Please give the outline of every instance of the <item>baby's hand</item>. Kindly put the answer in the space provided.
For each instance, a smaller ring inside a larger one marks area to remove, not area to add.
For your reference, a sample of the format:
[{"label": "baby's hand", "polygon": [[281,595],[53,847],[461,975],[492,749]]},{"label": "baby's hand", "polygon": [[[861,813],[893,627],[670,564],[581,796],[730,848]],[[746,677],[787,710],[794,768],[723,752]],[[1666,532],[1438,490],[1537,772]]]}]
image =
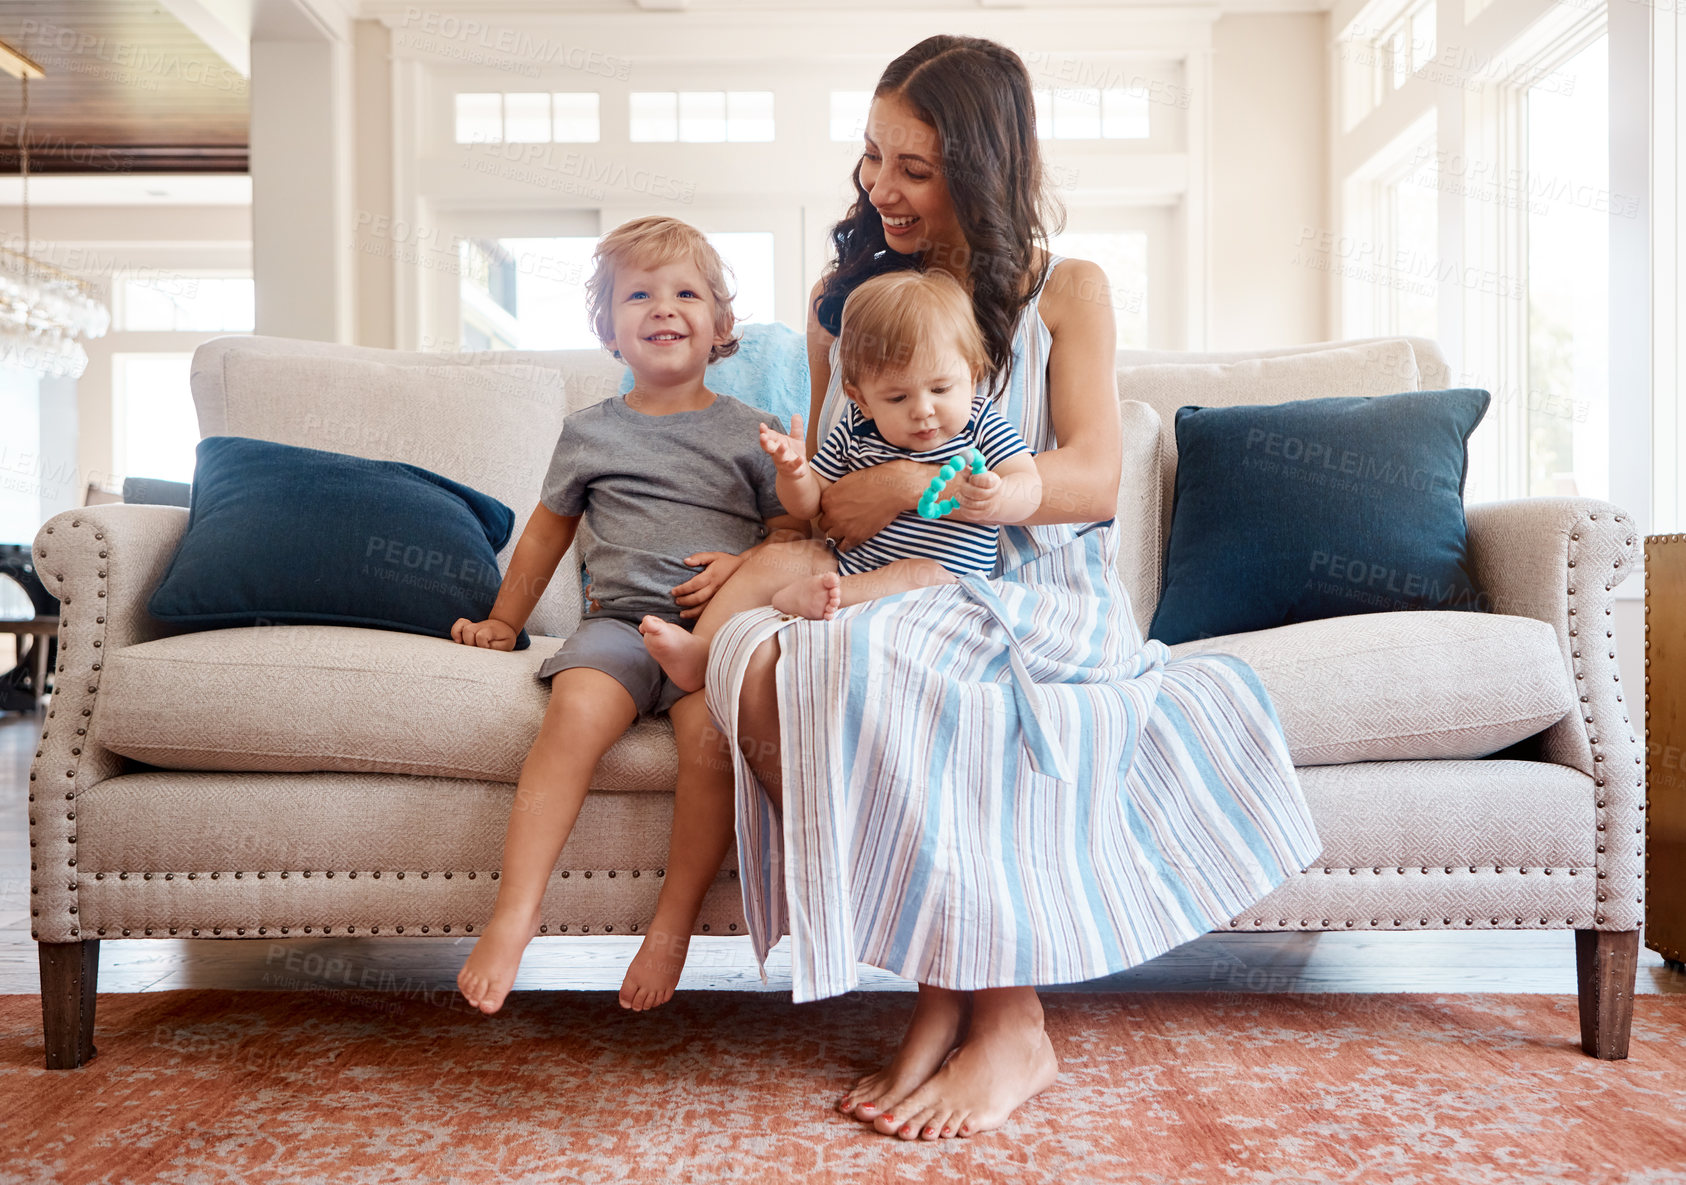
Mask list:
[{"label": "baby's hand", "polygon": [[807,461],[802,433],[802,419],[800,415],[792,415],[792,433],[788,435],[764,424],[760,424],[759,439],[761,447],[771,456],[778,471],[788,477],[799,477],[806,468]]},{"label": "baby's hand", "polygon": [[506,651],[512,651],[515,647],[519,632],[507,623],[494,619],[490,619],[477,623],[460,617],[452,626],[451,637],[453,641],[461,644]]},{"label": "baby's hand", "polygon": [[953,517],[972,522],[993,522],[1002,509],[1004,482],[1000,476],[989,470],[979,473],[972,473],[969,469],[959,476],[954,496],[959,505]]}]

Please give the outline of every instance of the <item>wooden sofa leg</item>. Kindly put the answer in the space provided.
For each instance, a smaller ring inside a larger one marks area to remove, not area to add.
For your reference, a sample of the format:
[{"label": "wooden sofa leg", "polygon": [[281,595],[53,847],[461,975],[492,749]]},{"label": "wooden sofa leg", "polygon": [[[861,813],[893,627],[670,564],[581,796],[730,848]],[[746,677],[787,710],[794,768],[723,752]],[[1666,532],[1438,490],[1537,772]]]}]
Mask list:
[{"label": "wooden sofa leg", "polygon": [[79,1068],[97,1054],[93,1042],[100,941],[94,939],[67,943],[38,942],[46,1069]]},{"label": "wooden sofa leg", "polygon": [[1625,1059],[1628,1055],[1639,942],[1638,930],[1620,932],[1589,930],[1576,930],[1579,1013],[1583,1051],[1590,1056],[1610,1060]]}]

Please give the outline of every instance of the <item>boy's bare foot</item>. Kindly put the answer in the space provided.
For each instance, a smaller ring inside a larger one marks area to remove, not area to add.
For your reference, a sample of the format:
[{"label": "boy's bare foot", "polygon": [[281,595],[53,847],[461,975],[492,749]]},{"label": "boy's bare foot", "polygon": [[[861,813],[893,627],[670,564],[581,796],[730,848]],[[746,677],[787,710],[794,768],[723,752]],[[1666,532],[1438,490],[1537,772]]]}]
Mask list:
[{"label": "boy's bare foot", "polygon": [[505,916],[494,910],[494,914],[477,941],[457,979],[460,992],[470,1004],[489,1016],[500,1009],[514,981],[525,947],[537,933],[538,923],[536,914],[529,918]]},{"label": "boy's bare foot", "polygon": [[640,623],[639,628],[647,648],[673,683],[683,691],[694,692],[704,688],[709,652],[708,642],[679,626],[652,615],[646,615]]},{"label": "boy's bare foot", "polygon": [[772,606],[781,612],[814,620],[830,620],[841,605],[840,577],[835,573],[820,573],[795,581],[774,594],[771,600]]},{"label": "boy's bare foot", "polygon": [[973,1135],[1001,1126],[1023,1102],[1051,1086],[1057,1076],[1058,1062],[1042,1023],[1042,1010],[1032,988],[1014,988],[975,993],[972,1018],[965,1041],[933,1076],[888,1113],[881,1114],[873,1125],[879,1132],[909,1140]]},{"label": "boy's bare foot", "polygon": [[619,993],[619,1003],[624,1008],[637,1011],[647,1010],[665,1003],[672,998],[683,969],[691,937],[689,933],[673,934],[651,929],[629,966]]},{"label": "boy's bare foot", "polygon": [[894,1112],[902,1101],[933,1076],[958,1043],[969,1012],[969,994],[921,985],[914,1013],[900,1047],[885,1068],[859,1079],[853,1088],[839,1101],[837,1109],[863,1122],[870,1122],[886,1111]]}]

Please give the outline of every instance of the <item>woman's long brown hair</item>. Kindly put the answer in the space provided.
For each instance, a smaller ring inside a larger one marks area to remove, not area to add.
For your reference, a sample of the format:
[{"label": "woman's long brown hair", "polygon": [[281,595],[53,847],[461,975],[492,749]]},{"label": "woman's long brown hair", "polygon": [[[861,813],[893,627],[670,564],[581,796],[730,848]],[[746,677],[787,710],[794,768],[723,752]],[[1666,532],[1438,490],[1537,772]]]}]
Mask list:
[{"label": "woman's long brown hair", "polygon": [[[967,239],[965,270],[970,276],[972,305],[993,368],[992,397],[1004,392],[1010,371],[1013,332],[1022,313],[1047,280],[1047,257],[1029,285],[1037,247],[1047,248],[1050,211],[1056,234],[1064,225],[1063,212],[1046,183],[1036,133],[1031,79],[1022,59],[1013,50],[984,38],[938,34],[915,45],[887,66],[873,93],[874,100],[895,94],[940,136],[943,174],[957,218]],[[872,275],[903,268],[933,266],[930,248],[916,256],[906,256],[887,247],[881,220],[861,182],[859,160],[853,174],[856,202],[830,232],[837,259],[825,274],[815,309],[820,324],[836,335],[843,305],[853,288]]]}]

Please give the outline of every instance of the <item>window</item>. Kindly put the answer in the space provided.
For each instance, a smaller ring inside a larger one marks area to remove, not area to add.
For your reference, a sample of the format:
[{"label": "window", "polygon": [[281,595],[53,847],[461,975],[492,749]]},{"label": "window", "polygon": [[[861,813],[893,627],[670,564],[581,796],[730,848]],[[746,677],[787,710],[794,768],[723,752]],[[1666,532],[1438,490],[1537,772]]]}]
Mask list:
[{"label": "window", "polygon": [[872,91],[831,91],[830,96],[830,140],[838,142],[861,142],[864,136],[872,98]]},{"label": "window", "polygon": [[1362,20],[1352,27],[1341,41],[1338,53],[1340,68],[1344,128],[1351,128],[1379,106],[1386,95],[1402,88],[1407,80],[1434,61],[1438,53],[1436,0],[1418,0],[1377,24]]},{"label": "window", "polygon": [[630,97],[630,139],[635,142],[768,142],[774,139],[773,92],[633,92]]},{"label": "window", "polygon": [[192,354],[121,354],[113,354],[113,384],[116,456],[114,465],[123,475],[191,482],[199,431],[189,383]]},{"label": "window", "polygon": [[200,276],[149,268],[143,277],[125,279],[120,290],[115,329],[121,331],[251,332],[255,327],[253,278]]},{"label": "window", "polygon": [[1117,330],[1118,348],[1143,349],[1148,348],[1148,234],[1142,231],[1119,232],[1068,232],[1050,237],[1050,247],[1054,254],[1094,261],[1106,274]]},{"label": "window", "polygon": [[600,95],[596,92],[553,93],[554,115],[554,140],[561,143],[578,142],[597,142],[600,138]]},{"label": "window", "polygon": [[503,112],[502,139],[513,143],[549,142],[552,138],[551,99],[549,93],[512,93],[503,95]]},{"label": "window", "polygon": [[[1385,286],[1388,306],[1384,312],[1384,331],[1431,338],[1438,338],[1438,277],[1440,273],[1438,242],[1438,173],[1434,140],[1427,141],[1414,155],[1412,163],[1422,162],[1384,186],[1385,234],[1395,260],[1395,281]],[[1397,270],[1405,270],[1407,282],[1398,282]]]},{"label": "window", "polygon": [[1343,336],[1412,335],[1438,339],[1439,288],[1443,277],[1457,277],[1459,268],[1443,258],[1439,249],[1439,199],[1441,176],[1432,119],[1421,119],[1352,175],[1345,186],[1343,234],[1319,245],[1313,256],[1339,282]]},{"label": "window", "polygon": [[455,140],[458,144],[492,143],[596,142],[600,139],[599,98],[598,92],[518,92],[510,93],[457,93]]},{"label": "window", "polygon": [[[585,283],[591,272],[591,257],[599,239],[593,235],[541,238],[508,238],[464,244],[466,266],[461,285],[461,343],[463,349],[597,349],[602,347],[587,319]],[[735,288],[734,311],[740,323],[774,321],[774,235],[769,232],[719,232],[706,234],[731,271],[727,284]]]},{"label": "window", "polygon": [[458,93],[456,97],[456,123],[455,138],[457,143],[497,143],[502,141],[502,95],[497,93]]},{"label": "window", "polygon": [[1610,455],[1609,426],[1609,185],[1608,36],[1602,36],[1528,90],[1524,98],[1526,169],[1526,378],[1527,493],[1609,497]]},{"label": "window", "polygon": [[1141,93],[1125,88],[1059,88],[1034,91],[1038,137],[1044,139],[1081,140],[1108,139],[1140,139],[1149,137],[1149,95],[1144,88]]}]

